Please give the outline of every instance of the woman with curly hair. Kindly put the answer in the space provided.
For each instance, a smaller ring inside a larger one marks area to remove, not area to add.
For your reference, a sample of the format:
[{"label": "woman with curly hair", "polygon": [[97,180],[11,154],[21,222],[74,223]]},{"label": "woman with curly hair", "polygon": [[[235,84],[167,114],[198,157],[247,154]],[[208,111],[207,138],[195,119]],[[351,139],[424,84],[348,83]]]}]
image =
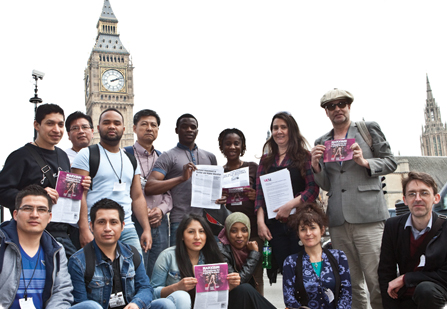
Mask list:
[{"label": "woman with curly hair", "polygon": [[297,208],[297,213],[291,216],[288,223],[289,227],[296,231],[301,243],[304,248],[304,252],[291,255],[286,258],[283,266],[283,288],[284,302],[288,308],[298,308],[301,306],[307,306],[312,309],[328,308],[335,309],[350,309],[352,302],[352,291],[349,268],[347,258],[343,251],[332,249],[323,249],[321,245],[321,238],[325,231],[328,221],[326,216],[318,205],[311,203],[307,203]]}]

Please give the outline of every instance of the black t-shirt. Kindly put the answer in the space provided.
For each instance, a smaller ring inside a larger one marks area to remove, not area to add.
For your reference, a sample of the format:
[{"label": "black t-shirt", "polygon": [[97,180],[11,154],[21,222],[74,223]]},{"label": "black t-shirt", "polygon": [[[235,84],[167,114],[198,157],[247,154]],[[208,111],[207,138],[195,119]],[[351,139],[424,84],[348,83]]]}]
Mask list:
[{"label": "black t-shirt", "polygon": [[[0,205],[10,208],[11,215],[15,208],[15,199],[19,191],[31,184],[37,184],[43,187],[53,187],[43,173],[40,167],[30,152],[27,147],[23,146],[10,154],[6,160],[3,168],[0,174]],[[60,170],[70,172],[70,163],[68,157],[64,151],[56,147],[54,151],[41,148],[31,144],[31,145],[50,167],[53,172],[53,176],[57,181],[57,175]],[[54,236],[66,236],[69,225],[62,223],[52,223],[50,222],[46,229]]]},{"label": "black t-shirt", "polygon": [[[120,261],[121,255],[119,250],[119,246],[117,244],[116,249],[116,256],[114,260],[113,261],[103,253],[101,249],[100,248],[101,254],[101,258],[110,265],[112,266],[113,272],[113,277],[112,294],[115,294],[122,291],[125,304],[125,305],[117,307],[112,308],[115,309],[120,309],[124,308],[127,304],[127,302],[124,296],[125,295],[124,291],[122,287],[120,272]],[[110,304],[109,307],[110,309]]]}]

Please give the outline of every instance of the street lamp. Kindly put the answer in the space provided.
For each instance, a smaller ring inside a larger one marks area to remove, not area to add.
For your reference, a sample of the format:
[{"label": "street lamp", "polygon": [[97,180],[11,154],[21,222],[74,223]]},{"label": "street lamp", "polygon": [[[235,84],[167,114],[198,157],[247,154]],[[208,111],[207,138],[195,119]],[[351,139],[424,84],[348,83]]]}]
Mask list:
[{"label": "street lamp", "polygon": [[[42,103],[42,99],[38,97],[37,93],[38,91],[37,83],[38,79],[42,80],[45,74],[45,73],[35,70],[32,71],[32,76],[35,81],[35,86],[34,93],[35,91],[34,97],[30,98],[29,102],[35,104],[34,112],[36,115],[37,108],[37,104]],[[33,142],[37,137],[37,133],[35,129],[34,130],[34,135]]]}]

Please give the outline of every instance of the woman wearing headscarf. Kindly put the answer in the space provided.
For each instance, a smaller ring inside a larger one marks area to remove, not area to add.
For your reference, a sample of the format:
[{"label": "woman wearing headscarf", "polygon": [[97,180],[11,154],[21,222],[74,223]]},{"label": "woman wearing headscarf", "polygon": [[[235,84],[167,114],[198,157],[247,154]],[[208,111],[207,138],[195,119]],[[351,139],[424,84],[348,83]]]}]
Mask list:
[{"label": "woman wearing headscarf", "polygon": [[256,241],[249,241],[250,237],[250,219],[243,213],[239,212],[235,212],[228,216],[225,222],[225,226],[219,235],[219,248],[228,264],[228,269],[229,273],[234,272],[240,273],[241,283],[249,283],[256,288],[257,283],[253,275],[256,267],[261,258],[261,254],[258,250],[258,245]]}]

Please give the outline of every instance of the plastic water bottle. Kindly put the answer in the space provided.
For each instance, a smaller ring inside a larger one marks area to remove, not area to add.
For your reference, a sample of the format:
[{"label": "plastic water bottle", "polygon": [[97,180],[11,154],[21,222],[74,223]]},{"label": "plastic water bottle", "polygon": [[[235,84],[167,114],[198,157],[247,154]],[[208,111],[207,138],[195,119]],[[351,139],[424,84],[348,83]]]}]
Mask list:
[{"label": "plastic water bottle", "polygon": [[269,244],[268,240],[265,240],[263,248],[263,262],[262,264],[264,269],[271,269],[272,267],[272,249],[270,245]]}]

